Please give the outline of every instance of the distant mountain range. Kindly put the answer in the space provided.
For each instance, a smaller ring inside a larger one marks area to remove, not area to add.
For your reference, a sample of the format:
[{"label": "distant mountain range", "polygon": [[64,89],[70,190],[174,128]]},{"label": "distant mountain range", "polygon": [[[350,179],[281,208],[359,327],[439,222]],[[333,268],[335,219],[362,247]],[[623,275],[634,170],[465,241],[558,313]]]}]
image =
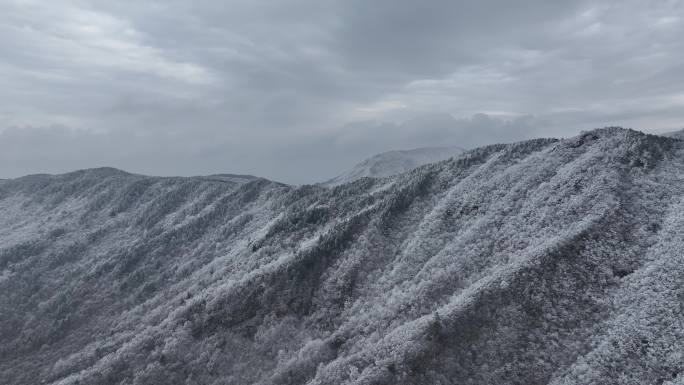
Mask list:
[{"label": "distant mountain range", "polygon": [[511,384],[595,385],[684,383],[684,140],[607,127],[563,140],[543,139],[481,147],[386,178],[362,178],[329,187],[317,185],[291,186],[256,177],[228,176],[177,178],[146,177],[112,169],[89,169],[61,175],[36,175],[0,181],[0,384],[146,384]]},{"label": "distant mountain range", "polygon": [[252,175],[236,174],[227,174],[216,174],[205,176],[198,177],[206,180],[210,180],[230,182],[241,184],[250,182],[259,179],[258,177]]},{"label": "distant mountain range", "polygon": [[673,137],[676,138],[680,139],[684,139],[684,129],[681,130],[672,132],[665,134],[665,136]]},{"label": "distant mountain range", "polygon": [[378,154],[363,161],[355,166],[350,170],[324,183],[324,185],[330,186],[334,186],[350,182],[365,177],[379,178],[386,177],[402,173],[423,165],[436,162],[447,159],[462,153],[464,149],[460,147],[453,146],[449,147],[429,147],[406,150],[402,150],[390,151]]}]

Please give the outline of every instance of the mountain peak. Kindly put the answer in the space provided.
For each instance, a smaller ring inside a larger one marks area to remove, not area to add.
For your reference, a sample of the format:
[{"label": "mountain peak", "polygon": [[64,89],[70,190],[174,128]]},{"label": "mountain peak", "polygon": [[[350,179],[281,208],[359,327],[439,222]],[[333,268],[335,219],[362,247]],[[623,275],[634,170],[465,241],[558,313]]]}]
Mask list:
[{"label": "mountain peak", "polygon": [[373,156],[359,163],[350,170],[322,184],[328,186],[334,186],[353,181],[360,178],[366,177],[381,178],[399,174],[423,165],[447,159],[463,152],[463,148],[455,146],[449,147],[427,147],[408,150],[396,150],[384,152]]}]

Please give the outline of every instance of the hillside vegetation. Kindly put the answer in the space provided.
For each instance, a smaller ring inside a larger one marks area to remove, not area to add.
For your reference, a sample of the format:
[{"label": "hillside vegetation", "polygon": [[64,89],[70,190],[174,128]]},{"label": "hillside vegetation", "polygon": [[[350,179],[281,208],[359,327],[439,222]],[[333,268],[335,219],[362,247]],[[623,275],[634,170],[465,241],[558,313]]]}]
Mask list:
[{"label": "hillside vegetation", "polygon": [[481,148],[389,178],[364,178],[334,187],[285,185],[258,178],[162,178],[134,175],[112,169],[92,169],[54,176],[36,175],[0,182],[0,384],[536,384],[684,384],[684,141],[618,128],[604,128],[566,140],[544,139]]}]

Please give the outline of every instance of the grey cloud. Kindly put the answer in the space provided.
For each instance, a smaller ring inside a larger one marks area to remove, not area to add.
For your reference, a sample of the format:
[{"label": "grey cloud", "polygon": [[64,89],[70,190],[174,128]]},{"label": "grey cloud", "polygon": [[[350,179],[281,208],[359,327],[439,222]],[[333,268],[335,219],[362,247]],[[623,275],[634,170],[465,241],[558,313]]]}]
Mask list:
[{"label": "grey cloud", "polygon": [[327,178],[373,152],[447,143],[468,146],[540,136],[561,136],[589,128],[617,124],[645,130],[681,128],[684,117],[684,40],[684,5],[679,2],[632,0],[610,2],[525,0],[520,2],[488,0],[478,2],[386,0],[322,0],[144,1],[67,0],[47,2],[7,0],[0,18],[0,117],[1,177],[24,173],[82,168],[105,164],[151,174],[250,173],[285,181],[308,182]]},{"label": "grey cloud", "polygon": [[408,75],[421,77],[447,74],[460,66],[475,64],[491,57],[492,52],[502,47],[506,48],[518,44],[530,45],[534,42],[525,39],[532,31],[538,32],[550,23],[562,18],[579,6],[580,2],[572,1],[555,3],[541,0],[531,0],[511,2],[491,1],[464,2],[443,0],[421,2],[408,0],[383,0],[374,2],[371,7],[365,1],[353,0],[345,10],[345,22],[340,24],[340,43],[347,57],[363,66],[391,72],[402,70]]},{"label": "grey cloud", "polygon": [[87,162],[88,167],[111,166],[138,173],[160,175],[196,175],[226,172],[249,173],[291,183],[311,183],[323,181],[373,154],[394,149],[451,145],[473,147],[493,142],[506,142],[542,135],[546,122],[542,119],[526,116],[506,120],[481,114],[469,118],[457,119],[446,113],[420,116],[399,124],[368,121],[349,124],[329,130],[310,133],[301,136],[284,133],[274,133],[278,140],[264,141],[257,137],[239,137],[232,141],[230,135],[217,136],[217,132],[205,129],[193,130],[169,130],[166,135],[160,136],[154,131],[113,130],[97,133],[86,130],[76,130],[65,127],[28,127],[7,129],[0,134],[0,175],[14,177],[41,170],[42,172],[59,173],[75,169]]}]

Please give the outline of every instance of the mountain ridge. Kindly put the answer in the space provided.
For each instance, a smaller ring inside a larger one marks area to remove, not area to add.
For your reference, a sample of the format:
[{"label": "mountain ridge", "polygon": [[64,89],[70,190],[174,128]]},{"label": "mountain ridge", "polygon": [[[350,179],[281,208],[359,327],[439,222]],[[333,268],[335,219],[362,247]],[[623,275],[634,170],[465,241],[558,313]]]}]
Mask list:
[{"label": "mountain ridge", "polygon": [[0,381],[19,384],[134,383],[390,384],[431,383],[568,384],[677,383],[683,366],[676,353],[684,340],[684,329],[675,321],[683,316],[677,283],[684,279],[681,231],[684,227],[684,142],[615,127],[588,131],[570,139],[542,139],[483,147],[388,178],[364,178],[330,188],[313,185],[289,186],[262,179],[239,183],[187,178],[157,178],[113,173],[103,178],[97,171],[9,181],[0,184],[0,260]]}]

